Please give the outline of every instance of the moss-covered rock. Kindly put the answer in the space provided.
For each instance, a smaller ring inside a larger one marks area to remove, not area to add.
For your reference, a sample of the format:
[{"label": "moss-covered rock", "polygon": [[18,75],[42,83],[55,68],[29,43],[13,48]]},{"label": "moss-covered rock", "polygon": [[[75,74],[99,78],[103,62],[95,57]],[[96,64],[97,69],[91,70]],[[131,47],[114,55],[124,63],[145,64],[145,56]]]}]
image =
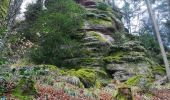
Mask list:
[{"label": "moss-covered rock", "polygon": [[34,81],[31,79],[22,78],[19,82],[16,87],[12,93],[14,96],[22,100],[29,100],[33,98],[33,95],[34,97],[37,93],[35,87],[34,88],[35,84]]},{"label": "moss-covered rock", "polygon": [[138,63],[123,63],[119,64],[121,63],[115,64],[116,63],[108,64],[106,65],[106,69],[108,72],[109,73],[113,76],[114,79],[122,81],[125,81],[132,77],[136,75],[143,75],[153,77],[152,69],[150,63],[145,62],[142,62]]},{"label": "moss-covered rock", "polygon": [[107,73],[105,71],[101,70],[93,69],[81,68],[77,70],[73,69],[66,72],[65,74],[73,77],[74,76],[78,77],[82,83],[83,83],[84,87],[88,88],[93,87],[96,85],[98,85],[103,82],[99,81],[101,82],[97,81],[98,80],[104,78],[108,79],[107,78]]},{"label": "moss-covered rock", "polygon": [[97,40],[101,42],[107,42],[107,38],[104,37],[101,33],[93,31],[89,31],[85,34],[87,34],[87,36],[91,36],[95,38]]},{"label": "moss-covered rock", "polygon": [[153,80],[153,77],[147,77],[147,74],[146,76],[142,75],[137,75],[135,76],[134,76],[128,79],[125,83],[126,84],[128,84],[126,85],[133,87],[131,86],[136,86],[143,90],[147,90],[151,84]]},{"label": "moss-covered rock", "polygon": [[[80,30],[84,34],[81,40],[80,49],[82,56],[80,57],[73,57],[65,60],[65,64],[67,65],[76,66],[83,66],[87,68],[93,68],[106,69],[110,76],[111,75],[115,80],[125,81],[134,76],[137,74],[139,74],[143,75],[143,73],[153,76],[152,66],[154,66],[155,62],[150,61],[147,56],[146,53],[147,51],[139,41],[134,41],[132,37],[131,39],[127,34],[124,29],[124,27],[121,21],[121,16],[119,12],[111,10],[109,6],[107,7],[102,4],[99,3],[99,9],[97,3],[95,3],[96,7],[89,7],[85,6],[86,12],[84,19],[84,26]],[[100,9],[101,5],[107,9]]]},{"label": "moss-covered rock", "polygon": [[113,24],[112,23],[112,22],[99,19],[96,18],[92,19],[93,18],[89,19],[88,20],[90,27],[104,27],[113,28],[114,29],[115,28]]},{"label": "moss-covered rock", "polygon": [[84,86],[84,87],[88,88],[92,86],[94,86],[94,85],[96,81],[97,76],[95,71],[90,69],[80,69],[78,70],[69,70],[67,73],[67,74],[72,76],[76,76],[80,79]]},{"label": "moss-covered rock", "polygon": [[105,57],[104,60],[106,63],[113,63],[111,62],[118,63],[123,63],[123,61],[121,61],[121,59],[123,56],[124,52],[119,51],[117,52],[116,52],[112,55]]}]

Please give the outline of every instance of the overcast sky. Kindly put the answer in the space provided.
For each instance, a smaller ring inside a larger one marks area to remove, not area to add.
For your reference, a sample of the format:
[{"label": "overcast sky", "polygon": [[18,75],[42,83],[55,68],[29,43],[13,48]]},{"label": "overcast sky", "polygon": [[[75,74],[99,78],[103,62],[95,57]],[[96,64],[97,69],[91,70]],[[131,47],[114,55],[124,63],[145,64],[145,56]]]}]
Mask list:
[{"label": "overcast sky", "polygon": [[26,7],[29,3],[33,3],[37,1],[35,0],[24,0],[24,1],[21,7],[21,12],[25,12],[26,11]]},{"label": "overcast sky", "polygon": [[24,19],[24,13],[26,10],[27,5],[31,3],[35,3],[37,1],[35,0],[24,0],[21,6],[20,13],[22,13],[18,15],[17,18],[19,20]]}]

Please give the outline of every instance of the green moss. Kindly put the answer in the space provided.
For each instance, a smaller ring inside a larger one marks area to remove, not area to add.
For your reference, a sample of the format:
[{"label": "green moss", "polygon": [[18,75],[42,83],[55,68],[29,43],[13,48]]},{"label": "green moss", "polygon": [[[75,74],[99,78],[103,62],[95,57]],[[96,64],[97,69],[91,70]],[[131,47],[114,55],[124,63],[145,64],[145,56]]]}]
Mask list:
[{"label": "green moss", "polygon": [[84,83],[85,87],[89,87],[94,85],[96,80],[96,73],[92,71],[88,70],[79,70],[77,73],[77,75],[83,83]]},{"label": "green moss", "polygon": [[118,51],[120,52],[117,52],[110,56],[104,58],[103,60],[107,63],[116,62],[114,63],[118,63],[121,62],[119,63],[123,62],[121,60],[124,53],[125,52]]},{"label": "green moss", "polygon": [[60,70],[56,67],[58,66],[52,65],[43,65],[53,71],[56,70]]},{"label": "green moss", "polygon": [[102,64],[102,63],[101,59],[95,58],[83,58],[79,60],[79,64],[83,65],[87,65],[100,64],[98,65]]},{"label": "green moss", "polygon": [[135,76],[134,76],[128,79],[125,83],[126,84],[129,86],[137,86],[144,90],[147,90],[150,86],[153,81],[153,78],[147,75],[137,75]]},{"label": "green moss", "polygon": [[[20,100],[33,100],[33,97],[31,96],[24,96],[16,92],[16,93],[11,94]],[[18,92],[19,92],[19,91],[18,90]]]},{"label": "green moss", "polygon": [[112,18],[106,14],[102,13],[90,12],[88,13],[86,13],[86,17],[87,19],[92,18],[101,19],[107,21],[112,21]]},{"label": "green moss", "polygon": [[[89,69],[85,68],[81,68],[77,70],[73,69],[70,70],[66,72],[67,75],[74,76],[78,77],[83,84],[85,88],[86,87],[87,88],[95,86],[95,85],[98,86],[100,85],[100,81],[99,83],[100,78],[102,78],[103,76],[103,78],[107,76],[106,72],[99,70]],[[97,79],[99,79],[98,81],[97,83]]]},{"label": "green moss", "polygon": [[93,31],[89,31],[88,33],[87,31],[87,35],[93,36],[97,39],[102,42],[106,42],[106,40],[101,34],[100,36],[101,33]]},{"label": "green moss", "polygon": [[67,71],[65,74],[73,76],[76,76],[76,70],[74,69],[70,69],[72,70]]},{"label": "green moss", "polygon": [[7,14],[8,8],[9,0],[2,0],[0,6],[0,12],[2,16],[1,17],[5,19],[5,18]]},{"label": "green moss", "polygon": [[103,14],[108,16],[106,17],[110,17],[109,20],[111,18],[112,19],[116,18],[117,14],[118,16],[117,12],[112,12],[114,11],[110,10],[110,7],[108,11],[101,10],[97,9],[86,8],[87,12],[93,13],[96,14],[100,14],[98,15]]},{"label": "green moss", "polygon": [[83,83],[84,83],[85,87],[89,87],[94,86],[94,85],[96,81],[96,77],[97,79],[96,75],[97,76],[95,71],[90,69],[81,69],[76,72],[77,76],[77,78],[78,76]]},{"label": "green moss", "polygon": [[51,71],[59,71],[59,68],[57,66],[53,65],[39,65],[35,67],[39,69],[40,68],[47,69]]},{"label": "green moss", "polygon": [[97,77],[97,79],[95,84],[95,88],[102,88],[106,86],[110,83],[111,83],[112,79],[111,80],[108,76],[106,77],[101,77],[103,78]]},{"label": "green moss", "polygon": [[105,57],[104,60],[106,63],[116,62],[120,62],[121,58],[121,57],[107,56],[109,57]]},{"label": "green moss", "polygon": [[102,82],[101,84],[100,80],[96,80],[95,87],[97,88],[101,88],[102,86]]},{"label": "green moss", "polygon": [[88,19],[88,21],[89,22],[91,26],[98,26],[109,27],[113,27],[113,25],[111,21],[108,21],[97,18],[92,18]]},{"label": "green moss", "polygon": [[133,77],[132,77],[128,79],[125,83],[128,85],[132,86],[136,86],[140,81],[140,79],[144,76],[140,75],[138,75]]},{"label": "green moss", "polygon": [[166,71],[164,67],[160,66],[153,66],[152,69],[152,73],[156,74],[165,75]]}]

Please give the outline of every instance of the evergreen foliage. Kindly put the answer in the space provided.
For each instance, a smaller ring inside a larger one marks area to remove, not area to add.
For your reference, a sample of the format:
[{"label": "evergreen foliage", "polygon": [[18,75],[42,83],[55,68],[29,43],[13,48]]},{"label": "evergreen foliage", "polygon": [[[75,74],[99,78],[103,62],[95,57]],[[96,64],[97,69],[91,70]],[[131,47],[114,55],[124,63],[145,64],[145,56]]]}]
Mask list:
[{"label": "evergreen foliage", "polygon": [[25,24],[29,26],[22,31],[24,32],[23,36],[24,36],[37,44],[32,52],[31,57],[36,63],[48,63],[57,65],[61,66],[64,58],[69,58],[78,53],[78,49],[79,43],[78,41],[74,40],[74,36],[77,31],[77,30],[81,28],[83,22],[81,18],[83,13],[83,9],[72,0],[48,0],[46,3],[47,10],[41,10],[41,5],[37,4],[28,6],[28,10],[26,13],[26,20]]},{"label": "evergreen foliage", "polygon": [[139,41],[141,41],[141,42],[146,49],[150,51],[152,51],[158,53],[160,52],[159,47],[159,45],[157,41],[155,40],[154,35],[153,35],[149,33],[143,33],[145,34],[141,34],[139,37]]}]

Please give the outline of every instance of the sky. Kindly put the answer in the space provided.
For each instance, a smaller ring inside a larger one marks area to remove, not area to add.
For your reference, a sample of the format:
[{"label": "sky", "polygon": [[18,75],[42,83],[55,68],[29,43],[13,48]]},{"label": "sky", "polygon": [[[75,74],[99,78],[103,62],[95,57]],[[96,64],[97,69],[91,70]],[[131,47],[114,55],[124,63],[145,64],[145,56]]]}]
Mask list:
[{"label": "sky", "polygon": [[124,4],[123,0],[115,0],[115,4],[119,4],[117,6],[120,8],[122,8]]},{"label": "sky", "polygon": [[29,3],[33,3],[37,1],[35,0],[24,0],[23,4],[21,6],[21,11],[22,13],[26,11],[26,7]]},{"label": "sky", "polygon": [[31,3],[35,3],[37,1],[35,0],[24,0],[21,6],[20,14],[17,16],[17,19],[22,20],[20,19],[24,19],[24,13],[26,10],[27,5]]}]

